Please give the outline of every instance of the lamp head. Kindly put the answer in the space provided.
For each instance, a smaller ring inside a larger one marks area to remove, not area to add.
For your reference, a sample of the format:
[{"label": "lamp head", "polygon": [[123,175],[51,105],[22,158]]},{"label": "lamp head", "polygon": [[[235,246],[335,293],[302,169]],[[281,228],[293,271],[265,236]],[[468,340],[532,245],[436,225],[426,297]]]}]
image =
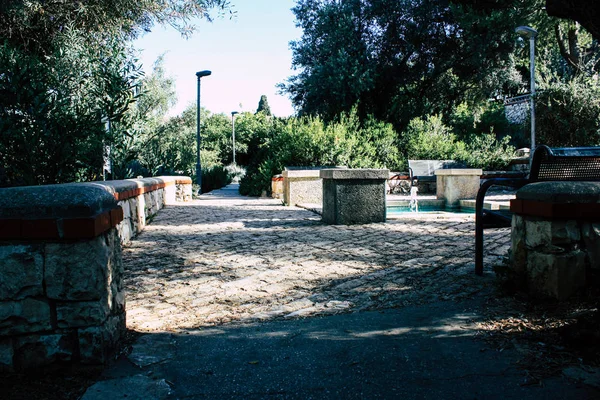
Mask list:
[{"label": "lamp head", "polygon": [[211,75],[212,72],[209,70],[205,70],[197,72],[196,71],[196,75],[199,79],[200,78]]},{"label": "lamp head", "polygon": [[537,37],[538,33],[536,30],[530,27],[526,26],[520,26],[515,29],[515,32],[524,37],[529,39]]},{"label": "lamp head", "polygon": [[232,111],[231,114],[233,116],[239,114],[239,112],[237,111]]}]

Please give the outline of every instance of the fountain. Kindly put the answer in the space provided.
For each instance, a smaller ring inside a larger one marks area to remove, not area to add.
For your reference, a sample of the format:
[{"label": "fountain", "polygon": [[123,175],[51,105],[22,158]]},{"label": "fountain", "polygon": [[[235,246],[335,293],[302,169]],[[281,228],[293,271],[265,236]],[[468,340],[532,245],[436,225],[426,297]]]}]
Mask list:
[{"label": "fountain", "polygon": [[410,198],[409,207],[412,213],[413,212],[418,212],[418,202],[417,197],[418,187],[414,185],[413,185],[410,190]]}]

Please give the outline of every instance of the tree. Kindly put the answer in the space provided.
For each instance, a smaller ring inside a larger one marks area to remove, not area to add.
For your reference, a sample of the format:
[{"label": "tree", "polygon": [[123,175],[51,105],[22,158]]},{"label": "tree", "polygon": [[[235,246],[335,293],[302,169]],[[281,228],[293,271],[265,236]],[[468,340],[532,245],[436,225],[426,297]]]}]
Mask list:
[{"label": "tree", "polygon": [[64,28],[68,26],[84,35],[91,45],[98,45],[108,37],[119,37],[130,38],[151,29],[154,24],[169,24],[185,35],[189,35],[195,27],[189,22],[197,17],[211,19],[209,11],[214,8],[224,11],[230,7],[227,0],[91,0],[82,1],[62,0],[33,0],[29,1],[15,0],[3,0],[0,4],[0,36],[15,45],[42,53],[52,48],[53,44]]},{"label": "tree", "polygon": [[93,0],[84,1],[58,0],[5,0],[0,3],[0,96],[0,170],[4,170],[1,185],[36,184],[100,179],[102,175],[103,157],[108,147],[125,152],[132,143],[135,132],[135,122],[126,111],[139,96],[141,72],[132,51],[126,41],[151,28],[155,23],[170,24],[185,34],[192,32],[191,18],[198,17],[210,18],[209,9],[225,10],[230,6],[226,0]]},{"label": "tree", "polygon": [[78,33],[67,28],[56,39],[56,50],[42,58],[38,55],[25,53],[7,44],[0,45],[0,127],[0,167],[6,171],[6,176],[1,185],[27,185],[98,179],[102,177],[103,155],[108,145],[119,141],[114,131],[107,130],[105,122],[114,122],[120,120],[133,100],[140,72],[127,50],[119,40],[107,40],[102,49],[89,47],[85,41]]},{"label": "tree", "polygon": [[269,104],[268,103],[267,97],[266,95],[262,95],[259,102],[258,106],[257,113],[262,112],[267,116],[271,116],[272,115]]},{"label": "tree", "polygon": [[600,16],[600,3],[596,0],[580,0],[576,1],[570,0],[546,0],[546,8],[548,15],[555,17],[571,19],[578,22],[592,34],[596,40],[600,40],[600,24],[599,20]]},{"label": "tree", "polygon": [[[513,70],[514,22],[526,14],[527,9],[513,7],[500,10],[482,10],[454,4],[450,1],[400,0],[351,0],[342,2],[331,0],[300,0],[293,10],[304,35],[300,40],[291,43],[293,54],[293,66],[301,72],[280,85],[280,89],[289,95],[301,114],[320,115],[327,121],[357,105],[359,116],[363,119],[371,113],[378,119],[392,122],[399,132],[416,116],[439,113],[448,115],[455,106],[464,102],[479,102],[504,89],[516,92],[519,84],[509,72]],[[536,0],[519,0],[528,4]]]}]

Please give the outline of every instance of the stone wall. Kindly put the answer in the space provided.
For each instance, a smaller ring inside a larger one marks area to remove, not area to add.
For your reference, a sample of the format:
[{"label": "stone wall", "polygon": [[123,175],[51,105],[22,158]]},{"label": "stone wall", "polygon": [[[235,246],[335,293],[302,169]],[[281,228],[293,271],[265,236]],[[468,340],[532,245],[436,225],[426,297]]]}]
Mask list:
[{"label": "stone wall", "polygon": [[600,182],[538,182],[524,187],[517,192],[517,199],[511,202],[511,210],[515,213],[512,219],[510,277],[517,288],[524,290],[533,296],[543,298],[565,299],[584,287],[594,283],[600,274]]},{"label": "stone wall", "polygon": [[191,180],[186,177],[164,177],[147,179],[0,189],[0,371],[24,370],[58,362],[104,363],[115,350],[125,329],[125,295],[123,291],[123,267],[121,255],[121,245],[143,229],[149,217],[178,196],[184,200],[188,192],[191,196]]},{"label": "stone wall", "polygon": [[284,203],[289,206],[294,206],[298,204],[311,203],[315,203],[320,204],[322,201],[322,181],[319,175],[319,170],[287,170],[283,172],[283,191]]}]

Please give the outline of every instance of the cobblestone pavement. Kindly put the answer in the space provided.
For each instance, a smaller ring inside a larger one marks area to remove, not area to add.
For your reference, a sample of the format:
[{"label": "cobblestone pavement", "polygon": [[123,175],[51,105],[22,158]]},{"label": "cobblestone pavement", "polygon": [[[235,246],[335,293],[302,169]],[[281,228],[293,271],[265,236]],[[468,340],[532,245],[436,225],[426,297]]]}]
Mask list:
[{"label": "cobblestone pavement", "polygon": [[508,253],[511,229],[486,230],[486,272],[482,278],[474,275],[474,222],[472,217],[456,214],[449,217],[405,218],[384,223],[350,226],[332,226],[321,223],[320,216],[304,209],[284,207],[279,200],[210,196],[165,208],[124,251],[128,327],[141,331],[175,331],[236,321],[253,321],[378,309],[439,301],[463,300],[490,290],[494,281],[491,266]]}]

